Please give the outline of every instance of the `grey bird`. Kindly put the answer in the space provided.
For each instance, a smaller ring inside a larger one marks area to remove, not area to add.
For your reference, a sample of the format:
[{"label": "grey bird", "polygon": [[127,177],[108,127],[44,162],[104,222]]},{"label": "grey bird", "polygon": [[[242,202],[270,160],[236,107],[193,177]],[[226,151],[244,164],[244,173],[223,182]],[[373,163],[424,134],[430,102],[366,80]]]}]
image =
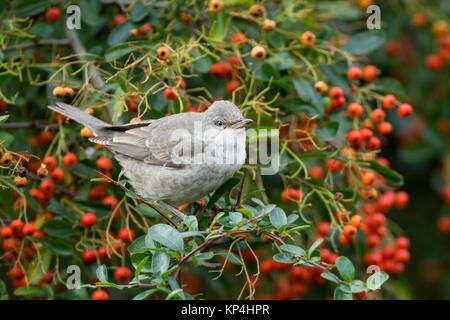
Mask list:
[{"label": "grey bird", "polygon": [[[195,201],[209,194],[234,175],[244,164],[246,156],[245,144],[246,140],[245,126],[253,121],[244,117],[238,107],[227,101],[216,101],[204,112],[189,112],[176,114],[159,119],[142,121],[123,125],[110,125],[73,106],[63,103],[57,103],[48,108],[86,126],[95,136],[90,141],[103,145],[111,151],[124,170],[124,174],[138,195],[155,200],[162,200],[168,204],[175,206]],[[231,161],[229,155],[232,154]]]}]

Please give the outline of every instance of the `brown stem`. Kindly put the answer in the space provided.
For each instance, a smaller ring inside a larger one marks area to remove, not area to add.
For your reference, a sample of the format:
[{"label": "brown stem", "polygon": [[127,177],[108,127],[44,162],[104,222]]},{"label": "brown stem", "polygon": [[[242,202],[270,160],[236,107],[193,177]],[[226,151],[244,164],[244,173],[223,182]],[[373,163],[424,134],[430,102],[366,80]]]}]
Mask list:
[{"label": "brown stem", "polygon": [[246,172],[244,170],[243,176],[241,181],[241,185],[240,185],[238,197],[235,206],[235,210],[236,210],[240,208],[241,196],[242,196],[243,188],[246,176]]},{"label": "brown stem", "polygon": [[61,39],[63,40],[39,40],[32,42],[24,43],[11,46],[4,49],[3,51],[9,51],[24,50],[33,48],[37,47],[50,46],[67,46],[69,45],[69,41],[65,39]]},{"label": "brown stem", "polygon": [[178,224],[175,222],[163,212],[153,204],[144,199],[138,195],[132,192],[127,188],[118,182],[100,172],[99,173],[100,175],[111,183],[117,186],[118,186],[126,192],[128,192],[133,193],[133,194],[137,200],[145,204],[154,210],[159,214],[177,229],[178,229]]}]

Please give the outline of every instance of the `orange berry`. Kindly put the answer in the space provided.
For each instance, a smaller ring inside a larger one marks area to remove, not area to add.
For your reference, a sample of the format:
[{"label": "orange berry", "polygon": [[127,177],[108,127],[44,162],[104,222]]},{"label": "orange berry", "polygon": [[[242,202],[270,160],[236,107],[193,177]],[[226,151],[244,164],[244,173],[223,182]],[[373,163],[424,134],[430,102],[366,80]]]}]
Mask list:
[{"label": "orange berry", "polygon": [[348,240],[353,241],[356,236],[357,232],[357,228],[353,225],[349,224],[351,225],[345,225],[343,228],[343,233]]},{"label": "orange berry", "polygon": [[384,96],[382,100],[382,104],[383,108],[388,110],[394,108],[397,102],[395,96],[389,94],[385,96]]},{"label": "orange berry", "polygon": [[315,45],[316,37],[312,32],[308,31],[306,32],[304,32],[301,37],[302,44],[306,47],[309,48]]},{"label": "orange berry", "polygon": [[378,133],[383,134],[381,135],[386,135],[391,133],[392,131],[392,125],[388,122],[385,121],[378,124],[377,129]]},{"label": "orange berry", "polygon": [[353,118],[357,118],[361,116],[363,112],[363,107],[358,103],[352,103],[348,105],[347,110],[348,115]]},{"label": "orange berry", "polygon": [[372,111],[371,117],[374,122],[377,123],[383,122],[385,119],[385,112],[381,109],[376,109]]},{"label": "orange berry", "polygon": [[63,165],[68,168],[70,168],[74,167],[77,163],[77,156],[73,153],[69,153],[65,155],[64,154],[63,161]]},{"label": "orange berry", "polygon": [[359,215],[353,215],[350,220],[351,224],[352,225],[357,228],[360,227],[361,223],[361,216]]},{"label": "orange berry", "polygon": [[412,114],[413,110],[412,106],[410,104],[404,103],[398,106],[397,112],[400,117],[407,117]]},{"label": "orange berry", "polygon": [[352,67],[348,69],[347,74],[347,78],[351,81],[357,81],[361,79],[363,75],[362,70],[358,67]]},{"label": "orange berry", "polygon": [[361,179],[361,180],[364,185],[368,185],[372,184],[375,178],[375,174],[372,172],[368,171],[364,173]]},{"label": "orange berry", "polygon": [[99,289],[98,289],[94,291],[91,297],[92,300],[108,300],[109,298],[108,294],[105,290]]}]

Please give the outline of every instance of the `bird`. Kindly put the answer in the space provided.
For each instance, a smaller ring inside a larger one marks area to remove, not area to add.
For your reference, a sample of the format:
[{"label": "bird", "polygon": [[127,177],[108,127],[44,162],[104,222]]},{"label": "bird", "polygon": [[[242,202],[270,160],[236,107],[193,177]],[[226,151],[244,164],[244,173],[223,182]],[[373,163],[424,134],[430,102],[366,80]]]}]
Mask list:
[{"label": "bird", "polygon": [[94,134],[89,140],[109,149],[123,169],[123,173],[137,194],[145,198],[160,201],[169,208],[198,200],[213,192],[241,168],[246,158],[246,138],[245,127],[254,120],[245,118],[239,108],[230,101],[215,101],[205,112],[187,112],[175,114],[158,119],[146,120],[127,124],[111,125],[71,105],[59,102],[54,105],[49,105],[48,108],[69,118],[83,125]]}]

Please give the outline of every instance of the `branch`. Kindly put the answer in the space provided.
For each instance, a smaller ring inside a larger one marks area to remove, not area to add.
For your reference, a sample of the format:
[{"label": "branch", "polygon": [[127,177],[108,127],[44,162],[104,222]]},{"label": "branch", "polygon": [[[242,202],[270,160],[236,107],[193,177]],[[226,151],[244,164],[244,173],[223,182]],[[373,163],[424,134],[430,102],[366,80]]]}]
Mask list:
[{"label": "branch", "polygon": [[17,122],[5,123],[1,125],[0,126],[1,129],[14,129],[31,128],[42,129],[46,129],[54,131],[58,130],[58,126],[54,124],[49,124],[46,122],[42,121],[31,121],[29,122]]},{"label": "branch", "polygon": [[38,47],[51,46],[69,46],[70,44],[68,40],[66,39],[63,39],[59,40],[37,40],[33,42],[23,43],[11,46],[4,49],[2,50],[5,52],[9,51],[24,50]]},{"label": "branch", "polygon": [[175,222],[163,212],[153,204],[149,202],[135,193],[134,193],[130,190],[118,182],[107,176],[101,172],[99,172],[100,175],[111,183],[119,187],[125,191],[133,194],[137,200],[145,204],[153,209],[177,229],[178,229],[179,225]]}]

